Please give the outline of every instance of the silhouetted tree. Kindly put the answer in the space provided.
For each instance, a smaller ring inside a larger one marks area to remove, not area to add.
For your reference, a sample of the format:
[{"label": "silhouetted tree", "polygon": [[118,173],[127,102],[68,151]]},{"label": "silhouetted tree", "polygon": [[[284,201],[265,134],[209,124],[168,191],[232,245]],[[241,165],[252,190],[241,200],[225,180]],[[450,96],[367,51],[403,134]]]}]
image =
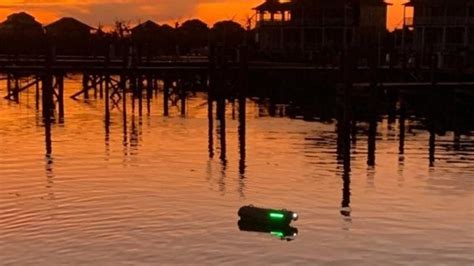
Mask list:
[{"label": "silhouetted tree", "polygon": [[119,20],[117,20],[114,24],[114,28],[111,32],[111,45],[115,51],[116,55],[123,55],[127,53],[126,49],[128,49],[128,46],[130,42],[131,36],[131,31],[130,22],[123,21]]}]

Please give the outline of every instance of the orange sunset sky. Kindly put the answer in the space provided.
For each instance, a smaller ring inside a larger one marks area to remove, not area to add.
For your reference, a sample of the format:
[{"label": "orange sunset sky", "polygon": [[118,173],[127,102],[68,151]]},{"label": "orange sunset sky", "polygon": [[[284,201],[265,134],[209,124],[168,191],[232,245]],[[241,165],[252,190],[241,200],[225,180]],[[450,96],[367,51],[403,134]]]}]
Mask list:
[{"label": "orange sunset sky", "polygon": [[[219,20],[232,19],[240,23],[245,23],[247,16],[254,14],[251,8],[256,6],[265,0],[0,0],[0,20],[3,21],[9,13],[21,11],[26,11],[32,14],[42,23],[46,24],[51,22],[60,17],[67,16],[75,17],[93,26],[101,25],[108,25],[118,19],[130,21],[133,23],[150,19],[160,22],[173,23],[177,21],[182,22],[190,18],[200,18],[211,24]],[[408,0],[386,0],[394,5],[389,8],[389,18],[386,26],[391,30],[402,22],[402,4]]]}]

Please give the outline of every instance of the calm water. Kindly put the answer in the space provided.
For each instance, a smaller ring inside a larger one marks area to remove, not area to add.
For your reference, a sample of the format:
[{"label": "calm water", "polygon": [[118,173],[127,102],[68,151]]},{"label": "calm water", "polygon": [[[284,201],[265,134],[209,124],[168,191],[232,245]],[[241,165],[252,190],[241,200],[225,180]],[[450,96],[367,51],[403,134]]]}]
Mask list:
[{"label": "calm water", "polygon": [[[160,96],[152,101],[152,114],[141,117],[128,113],[125,130],[121,111],[112,110],[112,123],[107,134],[104,127],[102,102],[98,100],[82,101],[67,100],[65,123],[52,125],[52,156],[46,156],[45,130],[34,106],[34,94],[24,95],[19,105],[2,100],[0,106],[0,264],[10,265],[93,264],[99,265],[184,263],[237,264],[245,263],[255,265],[279,263],[346,265],[401,265],[474,265],[474,204],[473,189],[474,165],[474,137],[463,136],[458,148],[454,147],[452,133],[436,138],[436,156],[432,168],[429,162],[429,133],[420,129],[416,121],[408,120],[404,155],[399,155],[398,124],[389,125],[385,118],[378,125],[375,167],[367,167],[367,124],[361,123],[351,154],[351,170],[346,174],[336,155],[337,137],[335,123],[323,123],[264,116],[255,102],[247,101],[247,133],[245,162],[241,161],[239,148],[238,119],[232,119],[232,104],[227,105],[225,163],[220,159],[222,151],[217,120],[213,129],[214,158],[209,158],[209,145],[206,95],[199,94],[189,100],[187,118],[180,117],[178,107],[171,107],[171,118],[162,117],[162,100]],[[237,210],[245,204],[290,209],[298,212],[301,218],[294,225],[300,232],[294,241],[286,242],[266,234],[239,232]],[[350,194],[351,218],[340,215],[344,178],[350,177]],[[67,86],[68,96],[80,85],[70,82]],[[245,163],[244,173],[238,169]]]}]

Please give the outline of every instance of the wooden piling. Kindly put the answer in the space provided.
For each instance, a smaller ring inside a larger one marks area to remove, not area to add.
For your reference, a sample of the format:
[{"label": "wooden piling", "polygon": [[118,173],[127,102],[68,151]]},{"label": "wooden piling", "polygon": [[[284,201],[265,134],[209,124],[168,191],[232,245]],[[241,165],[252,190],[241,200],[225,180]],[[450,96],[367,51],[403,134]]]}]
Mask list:
[{"label": "wooden piling", "polygon": [[239,104],[239,125],[238,129],[239,139],[239,156],[240,154],[239,163],[239,171],[240,175],[244,175],[245,174],[246,164],[246,98],[244,97],[239,97],[238,106]]},{"label": "wooden piling", "polygon": [[58,110],[58,114],[60,123],[63,123],[64,121],[64,77],[62,73],[56,76],[57,90]]},{"label": "wooden piling", "polygon": [[220,147],[220,158],[223,164],[225,165],[227,161],[226,158],[226,109],[226,101],[224,97],[219,97],[217,101],[217,116],[219,121],[219,125]]},{"label": "wooden piling", "polygon": [[12,83],[11,85],[12,81],[11,74],[7,74],[7,93],[8,97],[10,97],[12,89]]},{"label": "wooden piling", "polygon": [[405,148],[404,150],[405,143],[406,121],[406,107],[403,98],[400,99],[399,118],[399,155],[404,155]]},{"label": "wooden piling", "polygon": [[184,84],[183,80],[178,80],[177,83],[179,93],[181,102],[181,106],[180,111],[181,109],[181,115],[184,116],[186,115],[186,92],[183,82]]},{"label": "wooden piling", "polygon": [[143,113],[143,78],[141,74],[139,74],[136,80],[137,83],[136,88],[137,92],[136,92],[138,97],[139,111],[139,116],[141,117]]},{"label": "wooden piling", "polygon": [[42,81],[42,103],[43,117],[46,121],[51,120],[54,114],[53,87],[53,79],[52,74],[48,71],[47,71],[43,74]]},{"label": "wooden piling", "polygon": [[169,90],[171,86],[171,82],[169,78],[165,78],[164,82],[163,93],[163,110],[164,116],[169,116]]},{"label": "wooden piling", "polygon": [[40,94],[40,77],[41,76],[37,75],[35,77],[36,80],[35,85],[35,104],[36,110],[39,110]]},{"label": "wooden piling", "polygon": [[428,107],[429,108],[428,113],[428,130],[430,135],[429,140],[429,166],[434,168],[435,156],[435,147],[436,137],[435,114],[435,109],[434,111],[435,106],[432,105],[435,103],[433,93],[436,92],[436,72],[437,60],[436,56],[432,53],[430,63],[430,78],[433,92],[430,96],[430,103]]},{"label": "wooden piling", "polygon": [[429,130],[429,135],[430,133],[429,140],[429,165],[430,167],[434,167],[435,163],[435,150],[436,138],[435,127],[433,122],[432,121]]},{"label": "wooden piling", "polygon": [[51,119],[49,119],[45,117],[44,123],[45,131],[45,148],[46,152],[45,157],[49,160],[51,159],[52,151],[52,141],[51,126],[52,122]]},{"label": "wooden piling", "polygon": [[350,207],[351,197],[351,191],[350,187],[351,183],[351,175],[350,177],[351,169],[350,146],[349,134],[346,135],[348,136],[344,136],[345,140],[342,142],[348,143],[349,146],[345,146],[343,153],[343,172],[342,176],[343,184],[342,194],[341,207],[341,212],[340,210],[341,215],[346,217],[350,217],[351,213]]},{"label": "wooden piling", "polygon": [[105,121],[106,125],[109,125],[110,123],[110,75],[106,74],[105,81]]},{"label": "wooden piling", "polygon": [[209,157],[212,159],[214,156],[214,140],[213,136],[214,132],[214,127],[213,108],[213,99],[211,95],[209,93],[207,102],[208,106],[208,145]]},{"label": "wooden piling", "polygon": [[49,124],[54,115],[54,99],[53,74],[51,68],[52,68],[53,60],[52,50],[48,49],[46,54],[45,61],[45,66],[44,71],[42,77],[42,104],[43,118],[46,124]]},{"label": "wooden piling", "polygon": [[14,84],[15,83],[12,93],[12,97],[14,101],[18,103],[19,101],[19,92],[20,88],[19,79],[20,79],[18,75],[15,75],[15,80]]},{"label": "wooden piling", "polygon": [[153,84],[154,84],[152,76],[149,73],[147,76],[146,86],[147,84],[146,90],[147,88],[147,114],[150,115],[151,111],[151,102],[153,95]]},{"label": "wooden piling", "polygon": [[82,82],[83,90],[84,99],[89,99],[89,80],[90,78],[88,73],[86,72],[83,73],[83,78]]},{"label": "wooden piling", "polygon": [[369,115],[369,120],[368,143],[368,150],[367,165],[372,167],[376,165],[375,164],[376,140],[378,119],[377,92],[377,60],[374,55],[370,55],[369,59],[370,69],[371,67],[370,75],[371,83],[370,87],[369,102],[369,107],[368,111]]},{"label": "wooden piling", "polygon": [[246,99],[248,91],[248,47],[244,44],[240,49],[239,57],[240,69],[238,101],[239,109],[239,126],[238,130],[239,134],[239,151],[240,155],[239,166],[239,172],[242,177],[245,173],[246,165]]}]

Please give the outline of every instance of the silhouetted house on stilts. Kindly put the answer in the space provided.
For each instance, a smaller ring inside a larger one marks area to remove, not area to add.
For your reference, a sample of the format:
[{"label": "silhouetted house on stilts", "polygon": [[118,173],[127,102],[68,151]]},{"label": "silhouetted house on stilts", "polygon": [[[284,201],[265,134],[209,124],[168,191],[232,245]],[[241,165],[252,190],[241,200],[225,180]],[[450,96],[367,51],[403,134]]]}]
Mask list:
[{"label": "silhouetted house on stilts", "polygon": [[165,50],[168,50],[164,46],[165,42],[171,42],[174,40],[167,39],[162,33],[162,27],[156,23],[149,20],[145,22],[138,25],[131,29],[131,35],[132,41],[138,53],[142,56],[151,57],[166,53]]},{"label": "silhouetted house on stilts", "polygon": [[73,18],[66,17],[58,20],[50,24],[45,27],[46,34],[50,41],[50,43],[55,49],[56,54],[61,55],[86,55],[90,53],[92,35],[92,31],[94,28]]},{"label": "silhouetted house on stilts", "polygon": [[387,4],[382,0],[292,0],[288,1],[276,0],[269,0],[255,8],[257,15],[257,42],[261,51],[273,55],[283,55],[291,58],[298,57],[309,58],[319,55],[335,55],[339,53],[345,48],[352,46],[363,48],[371,48],[373,54],[373,48],[380,47],[386,32]]},{"label": "silhouetted house on stilts", "polygon": [[[418,61],[425,65],[429,65],[435,57],[437,67],[462,67],[462,65],[470,64],[471,68],[474,64],[473,54],[474,40],[474,0],[411,0],[405,4],[405,9],[413,9],[412,12],[404,12],[404,28],[414,29],[414,40],[411,47],[409,42],[405,44],[405,49],[412,49],[418,54]],[[413,18],[407,17],[407,13],[413,13]]]},{"label": "silhouetted house on stilts", "polygon": [[159,43],[159,52],[167,55],[174,55],[178,54],[179,50],[178,45],[176,34],[176,29],[168,24],[165,24],[160,27],[160,36],[161,40],[157,43]]},{"label": "silhouetted house on stilts", "polygon": [[24,12],[20,12],[8,16],[6,21],[2,22],[0,25],[0,41],[2,44],[0,48],[2,53],[15,54],[19,55],[22,54],[43,54],[44,32],[41,24],[36,21],[34,17]]},{"label": "silhouetted house on stilts", "polygon": [[196,19],[186,20],[182,25],[180,25],[176,32],[177,37],[177,41],[179,44],[181,53],[186,54],[203,54],[207,53],[207,48],[209,44],[209,36],[210,32],[209,28],[206,23],[200,20]]},{"label": "silhouetted house on stilts", "polygon": [[240,24],[235,22],[231,20],[224,21],[220,21],[214,24],[211,30],[211,37],[215,43],[221,43],[225,46],[229,48],[236,48],[243,43],[244,40],[245,30]]}]

